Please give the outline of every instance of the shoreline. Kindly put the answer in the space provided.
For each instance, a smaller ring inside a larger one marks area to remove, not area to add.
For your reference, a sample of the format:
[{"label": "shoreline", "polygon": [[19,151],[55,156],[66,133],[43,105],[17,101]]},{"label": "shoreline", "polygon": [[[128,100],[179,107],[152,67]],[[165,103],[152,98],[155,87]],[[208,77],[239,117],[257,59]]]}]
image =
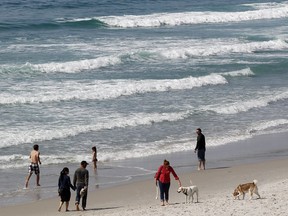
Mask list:
[{"label": "shoreline", "polygon": [[[162,164],[164,158],[168,159],[178,175],[182,176],[194,175],[188,178],[196,182],[198,174],[197,167],[198,162],[195,154],[192,151],[182,152],[139,159],[131,159],[123,161],[118,161],[102,167],[99,165],[98,175],[92,172],[91,167],[88,168],[90,173],[89,196],[95,194],[102,193],[102,191],[109,191],[115,188],[128,187],[131,185],[147,181],[153,181],[153,177],[159,165]],[[215,172],[231,168],[235,169],[239,166],[246,166],[249,164],[268,163],[272,161],[288,158],[288,148],[286,140],[288,139],[288,133],[277,133],[273,134],[256,136],[250,139],[233,143],[215,148],[209,148],[206,155],[207,161],[207,170],[203,173],[204,177],[206,172]],[[57,188],[56,183],[59,175],[52,176],[56,168],[43,169],[43,173],[47,172],[52,173],[49,177],[54,176],[53,185],[46,184],[45,180],[46,176],[42,176],[40,182],[44,187],[26,192],[20,192],[20,202],[13,202],[17,195],[8,199],[4,195],[1,199],[1,207],[6,208],[29,205],[33,203],[45,202],[45,200],[57,200]],[[33,175],[30,184],[32,188],[35,180],[35,175]],[[74,192],[72,191],[71,203],[73,204],[74,196]],[[74,170],[70,168],[71,172],[70,177],[72,178]],[[105,178],[106,172],[110,173],[109,178]],[[101,199],[95,198],[96,201],[101,203]],[[123,176],[119,176],[119,172],[124,172]],[[25,175],[21,176],[24,184]],[[152,193],[156,194],[153,186]],[[10,199],[10,203],[3,203]],[[186,179],[186,184],[189,184],[189,180]],[[77,164],[72,168],[78,168]],[[185,181],[181,180],[184,186]],[[114,184],[112,180],[117,180]],[[98,184],[100,180],[103,184]],[[71,164],[67,166],[71,167]],[[201,181],[206,181],[202,179]]]},{"label": "shoreline", "polygon": [[[154,179],[139,181],[128,184],[115,186],[110,188],[102,189],[88,193],[88,198],[87,211],[81,211],[81,215],[86,215],[88,216],[96,214],[107,215],[132,215],[132,213],[142,212],[145,215],[151,215],[155,211],[163,212],[163,210],[168,211],[163,215],[175,215],[174,209],[190,208],[195,210],[195,206],[200,209],[206,207],[207,202],[208,203],[219,207],[217,202],[227,202],[233,205],[241,205],[248,203],[250,204],[254,202],[257,204],[265,202],[275,202],[277,195],[273,195],[274,191],[271,195],[268,189],[271,187],[278,187],[279,182],[288,182],[288,175],[287,171],[288,161],[287,157],[282,159],[272,160],[264,162],[240,165],[229,167],[224,167],[209,169],[202,171],[194,171],[187,173],[183,173],[179,174],[183,186],[188,186],[190,179],[199,187],[199,203],[191,204],[184,204],[185,196],[176,192],[178,186],[176,181],[172,178],[170,192],[170,206],[160,207],[160,201],[155,199],[155,193]],[[3,215],[16,215],[31,216],[40,214],[50,216],[57,214],[59,198],[54,198],[50,199],[46,199],[31,203],[12,206],[1,207]],[[259,180],[258,181],[259,192],[262,198],[258,200],[255,195],[253,200],[249,200],[247,194],[245,200],[233,200],[232,193],[235,187],[241,183],[251,182],[255,179]],[[74,204],[75,192],[72,193],[70,204],[71,215],[79,215],[79,212],[76,213]],[[269,206],[265,206],[260,205],[264,208],[269,208]],[[219,208],[227,208],[229,212],[229,206]],[[207,212],[207,215],[212,215]],[[189,215],[188,213],[182,215]]]}]

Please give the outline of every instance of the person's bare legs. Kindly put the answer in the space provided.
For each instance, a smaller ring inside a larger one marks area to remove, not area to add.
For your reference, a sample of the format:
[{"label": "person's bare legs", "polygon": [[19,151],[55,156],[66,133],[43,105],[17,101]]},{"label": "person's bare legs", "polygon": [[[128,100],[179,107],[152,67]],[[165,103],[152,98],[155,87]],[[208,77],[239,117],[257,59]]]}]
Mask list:
[{"label": "person's bare legs", "polygon": [[76,209],[76,211],[80,211],[79,204],[80,203],[75,203]]},{"label": "person's bare legs", "polygon": [[199,161],[198,168],[198,170],[201,170],[201,163],[202,165],[201,161]]},{"label": "person's bare legs", "polygon": [[37,186],[40,186],[39,182],[40,180],[40,175],[38,175],[40,174],[36,175],[36,182]]},{"label": "person's bare legs", "polygon": [[32,173],[29,173],[27,177],[26,176],[25,188],[28,188],[29,181],[32,175]]},{"label": "person's bare legs", "polygon": [[69,208],[69,203],[70,202],[66,201],[66,211],[69,211],[68,206]]},{"label": "person's bare legs", "polygon": [[203,162],[202,160],[203,168],[205,171],[205,161],[206,163],[205,159]]},{"label": "person's bare legs", "polygon": [[58,210],[60,213],[63,203],[65,202],[60,201],[59,207]]}]

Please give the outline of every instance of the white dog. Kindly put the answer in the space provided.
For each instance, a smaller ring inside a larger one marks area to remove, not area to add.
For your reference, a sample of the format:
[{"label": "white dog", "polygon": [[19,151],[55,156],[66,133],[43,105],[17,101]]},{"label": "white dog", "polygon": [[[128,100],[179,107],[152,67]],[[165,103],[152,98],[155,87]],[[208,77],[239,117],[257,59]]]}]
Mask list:
[{"label": "white dog", "polygon": [[194,194],[196,194],[197,201],[198,203],[198,187],[195,185],[187,187],[179,187],[177,191],[179,193],[181,192],[186,195],[186,204],[187,202],[187,198],[190,204],[191,197],[192,199],[192,204],[194,200]]}]

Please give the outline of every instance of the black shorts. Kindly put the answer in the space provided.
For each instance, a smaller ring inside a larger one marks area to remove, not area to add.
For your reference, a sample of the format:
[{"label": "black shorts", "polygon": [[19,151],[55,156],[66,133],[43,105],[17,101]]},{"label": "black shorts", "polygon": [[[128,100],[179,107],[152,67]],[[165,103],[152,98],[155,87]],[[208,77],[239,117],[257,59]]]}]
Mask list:
[{"label": "black shorts", "polygon": [[28,168],[28,173],[33,173],[33,171],[36,175],[40,174],[40,172],[39,165],[34,163],[31,163]]},{"label": "black shorts", "polygon": [[201,150],[198,150],[197,154],[199,162],[200,161],[205,161],[205,150],[203,149],[199,149]]}]

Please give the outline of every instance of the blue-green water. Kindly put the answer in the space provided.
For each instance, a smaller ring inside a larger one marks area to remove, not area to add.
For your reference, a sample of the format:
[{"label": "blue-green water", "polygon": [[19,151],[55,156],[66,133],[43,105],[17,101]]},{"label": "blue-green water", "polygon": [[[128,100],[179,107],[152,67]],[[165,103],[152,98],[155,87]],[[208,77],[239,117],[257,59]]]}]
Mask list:
[{"label": "blue-green water", "polygon": [[[43,165],[49,171],[46,179],[42,177],[43,181],[52,188],[55,184],[47,180],[50,176],[57,175],[64,165],[77,164],[84,159],[91,161],[91,146],[97,145],[99,161],[105,166],[110,163],[128,161],[134,158],[142,160],[148,157],[161,157],[193,150],[195,143],[195,128],[201,127],[206,136],[208,149],[228,147],[231,142],[249,139],[257,135],[288,131],[288,86],[287,57],[288,53],[287,34],[288,3],[284,1],[193,1],[189,0],[171,1],[127,1],[123,2],[107,1],[31,1],[9,0],[0,2],[0,114],[1,118],[0,129],[0,166],[4,182],[12,176],[9,170],[15,169],[23,175],[23,179],[17,179],[17,188],[21,188],[29,161],[28,154],[35,143],[39,144]],[[1,187],[2,196],[9,196],[14,193],[15,187],[13,182]]]}]

